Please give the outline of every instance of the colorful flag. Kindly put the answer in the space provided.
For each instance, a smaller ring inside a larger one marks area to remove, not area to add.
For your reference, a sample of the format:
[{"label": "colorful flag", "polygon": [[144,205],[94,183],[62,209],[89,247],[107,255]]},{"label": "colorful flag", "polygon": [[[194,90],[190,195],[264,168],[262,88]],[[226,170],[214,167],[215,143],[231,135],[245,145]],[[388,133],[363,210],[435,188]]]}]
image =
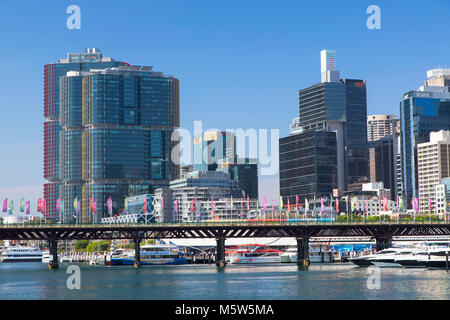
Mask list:
[{"label": "colorful flag", "polygon": [[280,209],[283,209],[283,200],[281,195],[280,198]]},{"label": "colorful flag", "polygon": [[165,211],[164,210],[164,198],[162,195],[161,200],[161,212]]},{"label": "colorful flag", "polygon": [[124,211],[126,215],[128,212],[128,199],[127,196],[124,200]]},{"label": "colorful flag", "polygon": [[108,215],[110,215],[111,217],[112,213],[112,199],[110,196],[107,200],[107,205]]},{"label": "colorful flag", "polygon": [[433,209],[433,205],[432,204],[431,197],[429,197],[428,205],[430,213]]},{"label": "colorful flag", "polygon": [[58,198],[56,204],[56,210],[59,215],[60,212],[61,205],[60,201],[60,198]]},{"label": "colorful flag", "polygon": [[46,199],[44,199],[41,205],[41,213],[46,213]]},{"label": "colorful flag", "polygon": [[64,202],[65,201],[61,200],[60,205],[61,206],[60,209],[61,214],[65,213],[64,212]]},{"label": "colorful flag", "polygon": [[247,196],[247,210],[250,211],[250,205],[249,200],[249,196]]},{"label": "colorful flag", "polygon": [[399,197],[399,210],[402,211],[404,210],[403,199],[402,197]]},{"label": "colorful flag", "polygon": [[300,196],[296,195],[296,208],[297,212],[299,209],[299,197]]},{"label": "colorful flag", "polygon": [[144,198],[143,209],[143,213],[146,213],[147,211],[147,198]]},{"label": "colorful flag", "polygon": [[384,201],[384,211],[388,211],[388,200],[385,196]]},{"label": "colorful flag", "polygon": [[339,201],[337,197],[336,199],[336,203],[335,201],[336,208],[336,212],[339,213]]},{"label": "colorful flag", "polygon": [[76,196],[73,202],[73,206],[75,213],[77,211],[78,201],[77,197]]},{"label": "colorful flag", "polygon": [[414,211],[417,212],[419,211],[419,200],[418,198],[414,198],[413,200],[414,204]]},{"label": "colorful flag", "polygon": [[288,205],[287,203],[288,209],[288,213],[290,213],[290,201],[288,196]]},{"label": "colorful flag", "polygon": [[80,214],[81,210],[81,200],[78,200],[77,203],[77,210],[76,211],[78,216]]},{"label": "colorful flag", "polygon": [[7,210],[7,198],[5,198],[3,204],[3,212],[5,212],[6,214]]},{"label": "colorful flag", "polygon": [[13,200],[10,200],[8,211],[8,212],[10,215],[13,214],[14,203]]},{"label": "colorful flag", "polygon": [[267,200],[265,195],[263,201],[264,211],[266,211],[267,205]]},{"label": "colorful flag", "polygon": [[40,197],[37,202],[37,212],[41,212],[42,208],[42,200]]},{"label": "colorful flag", "polygon": [[322,197],[321,199],[321,212],[324,212],[325,210],[324,201]]},{"label": "colorful flag", "polygon": [[305,214],[308,210],[309,212],[309,202],[307,198],[305,198]]},{"label": "colorful flag", "polygon": [[28,214],[30,214],[30,200],[29,200],[27,201],[26,202],[26,206],[25,204],[26,208],[25,213]]},{"label": "colorful flag", "polygon": [[25,199],[23,198],[21,198],[20,203],[20,212],[25,212]]},{"label": "colorful flag", "polygon": [[174,205],[175,213],[179,213],[178,212],[177,200],[174,200]]}]

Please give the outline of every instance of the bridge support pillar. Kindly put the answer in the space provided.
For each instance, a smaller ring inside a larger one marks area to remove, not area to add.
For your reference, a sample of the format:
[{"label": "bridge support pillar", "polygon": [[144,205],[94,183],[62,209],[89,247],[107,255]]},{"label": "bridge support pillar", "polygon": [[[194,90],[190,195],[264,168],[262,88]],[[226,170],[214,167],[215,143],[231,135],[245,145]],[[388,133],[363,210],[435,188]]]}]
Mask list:
[{"label": "bridge support pillar", "polygon": [[387,236],[385,237],[377,237],[376,240],[376,250],[378,253],[378,251],[392,247],[392,238],[391,236]]},{"label": "bridge support pillar", "polygon": [[216,239],[217,245],[216,249],[216,253],[215,260],[216,266],[220,267],[224,267],[226,265],[225,254],[225,238],[223,237],[221,237]]},{"label": "bridge support pillar", "polygon": [[140,250],[140,238],[136,238],[134,239],[135,249],[135,257],[134,268],[139,268],[141,267]]},{"label": "bridge support pillar", "polygon": [[298,267],[302,269],[307,270],[310,264],[309,253],[309,237],[303,237],[301,238],[297,238],[297,263]]},{"label": "bridge support pillar", "polygon": [[49,251],[50,255],[52,258],[48,265],[48,268],[51,269],[58,269],[59,267],[58,262],[57,245],[57,241],[54,239],[49,239]]}]

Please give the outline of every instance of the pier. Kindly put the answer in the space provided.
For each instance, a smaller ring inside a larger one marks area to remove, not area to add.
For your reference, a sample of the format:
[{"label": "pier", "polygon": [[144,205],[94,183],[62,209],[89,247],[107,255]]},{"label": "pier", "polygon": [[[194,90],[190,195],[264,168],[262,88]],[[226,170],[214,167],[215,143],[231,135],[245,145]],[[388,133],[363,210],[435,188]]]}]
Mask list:
[{"label": "pier", "polygon": [[310,263],[309,258],[309,243],[312,239],[317,240],[323,239],[328,242],[349,240],[359,237],[364,237],[370,240],[376,240],[376,249],[381,250],[391,246],[393,239],[417,241],[426,237],[433,237],[438,236],[450,241],[450,223],[441,221],[432,223],[394,222],[377,223],[361,222],[346,223],[328,222],[289,222],[244,221],[231,223],[223,222],[193,223],[109,224],[89,225],[85,224],[73,225],[0,225],[0,240],[41,240],[48,241],[50,253],[53,257],[53,261],[49,265],[50,269],[58,269],[57,254],[57,241],[66,240],[133,240],[135,244],[135,268],[140,268],[140,242],[145,239],[216,238],[215,264],[219,267],[225,267],[225,242],[227,238],[290,237],[297,239],[298,255],[298,266],[307,269]]}]

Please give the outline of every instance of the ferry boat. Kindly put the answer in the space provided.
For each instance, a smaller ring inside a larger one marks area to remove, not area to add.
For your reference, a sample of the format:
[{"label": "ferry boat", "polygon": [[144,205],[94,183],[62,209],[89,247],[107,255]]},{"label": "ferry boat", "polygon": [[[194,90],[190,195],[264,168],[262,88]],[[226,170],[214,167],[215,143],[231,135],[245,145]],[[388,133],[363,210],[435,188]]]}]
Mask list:
[{"label": "ferry boat", "polygon": [[239,245],[228,249],[225,251],[225,255],[227,263],[232,264],[249,264],[272,263],[281,263],[281,254],[284,252],[275,249],[271,249],[266,246],[262,245]]},{"label": "ferry boat", "polygon": [[2,254],[0,258],[0,262],[42,262],[42,252],[36,247],[13,246],[15,247],[8,247]]},{"label": "ferry boat", "polygon": [[[335,262],[335,254],[336,252],[332,250],[314,246],[309,248],[309,257],[310,263],[330,263]],[[280,255],[280,262],[285,263],[297,263],[298,256],[297,247],[290,247]]]},{"label": "ferry boat", "polygon": [[[141,246],[140,257],[140,261],[141,265],[174,265],[187,264],[187,260],[183,257],[181,257],[181,253],[176,248],[168,246],[154,245],[145,245]],[[134,252],[125,252],[119,256],[112,256],[110,260],[110,265],[134,265],[135,259]]]}]

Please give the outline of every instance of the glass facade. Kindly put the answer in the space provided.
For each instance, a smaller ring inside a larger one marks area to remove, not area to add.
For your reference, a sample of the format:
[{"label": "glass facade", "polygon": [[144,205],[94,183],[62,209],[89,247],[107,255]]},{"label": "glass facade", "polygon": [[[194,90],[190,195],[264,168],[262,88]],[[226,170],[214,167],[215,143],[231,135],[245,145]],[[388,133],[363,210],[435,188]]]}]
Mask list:
[{"label": "glass facade", "polygon": [[405,94],[404,100],[400,102],[401,144],[402,171],[403,181],[403,200],[408,209],[412,209],[412,201],[414,197],[418,197],[418,183],[417,160],[417,145],[425,142],[429,142],[429,135],[431,131],[450,130],[450,100],[435,98],[419,97],[423,93],[416,91],[411,91]]},{"label": "glass facade", "polygon": [[226,158],[235,158],[236,154],[236,137],[234,133],[217,131],[208,131],[203,134],[203,137],[194,137],[194,171],[215,171],[218,167],[218,162]]},{"label": "glass facade", "polygon": [[[124,213],[124,201],[126,197],[153,193],[156,188],[168,186],[170,180],[177,177],[178,168],[171,160],[171,152],[173,145],[171,138],[172,133],[179,124],[179,85],[177,79],[154,72],[144,71],[144,67],[124,67],[118,68],[96,70],[86,73],[71,73],[61,78],[61,118],[62,127],[61,138],[61,175],[62,181],[61,192],[65,207],[65,221],[73,221],[73,198],[78,197],[82,202],[82,216],[76,219],[87,223],[108,216],[107,199],[111,197],[113,205],[113,215]],[[91,214],[89,204],[92,197],[97,203],[97,214]]]},{"label": "glass facade", "polygon": [[[60,155],[64,150],[60,150],[61,142],[60,105],[61,101],[66,101],[67,98],[73,101],[70,103],[75,103],[77,97],[60,97],[60,79],[70,71],[87,71],[93,69],[116,67],[122,65],[126,65],[126,63],[115,61],[110,58],[104,58],[101,53],[98,51],[93,54],[73,54],[75,53],[68,54],[69,59],[60,59],[59,63],[52,63],[44,66],[44,117],[45,117],[43,138],[44,160],[43,158],[45,184],[44,185],[44,198],[46,202],[46,212],[43,214],[49,218],[57,219],[56,206],[56,201],[60,196],[61,179],[60,175],[62,168],[60,168]],[[66,122],[71,123],[72,120],[80,110],[71,109],[70,114],[63,115]],[[81,93],[72,90],[71,93],[76,95]]]},{"label": "glass facade", "polygon": [[290,203],[295,203],[297,194],[301,202],[306,198],[310,199],[316,196],[329,196],[337,186],[337,141],[335,132],[321,131],[309,131],[304,133],[296,134],[280,139],[279,147],[280,165],[280,194],[283,198],[283,201],[287,201],[286,197],[290,199]]}]

